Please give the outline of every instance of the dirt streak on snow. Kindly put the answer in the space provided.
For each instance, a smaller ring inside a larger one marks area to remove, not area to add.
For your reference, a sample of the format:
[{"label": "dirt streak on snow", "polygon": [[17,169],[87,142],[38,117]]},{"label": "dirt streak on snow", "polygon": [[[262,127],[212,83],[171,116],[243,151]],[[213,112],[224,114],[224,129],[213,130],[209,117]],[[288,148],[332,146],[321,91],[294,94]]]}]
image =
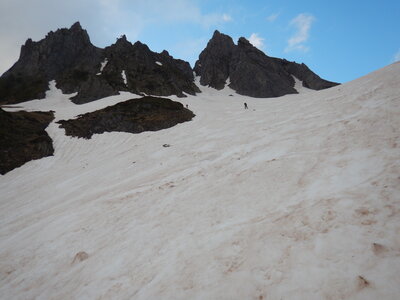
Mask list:
[{"label": "dirt streak on snow", "polygon": [[[400,104],[400,64],[396,63],[349,83],[326,90],[270,99],[256,99],[238,95],[228,88],[220,91],[202,87],[203,93],[183,99],[170,97],[189,105],[196,115],[194,120],[162,131],[137,134],[111,133],[96,135],[90,140],[70,138],[53,122],[47,129],[55,144],[55,156],[30,162],[0,178],[0,295],[6,299],[356,299],[396,299],[400,293],[400,179],[399,152]],[[56,110],[56,120],[69,118],[132,98],[131,94],[125,93],[83,105],[74,105],[56,89],[54,83],[46,99],[19,104],[29,110]],[[248,110],[243,110],[243,101],[250,105]]]}]

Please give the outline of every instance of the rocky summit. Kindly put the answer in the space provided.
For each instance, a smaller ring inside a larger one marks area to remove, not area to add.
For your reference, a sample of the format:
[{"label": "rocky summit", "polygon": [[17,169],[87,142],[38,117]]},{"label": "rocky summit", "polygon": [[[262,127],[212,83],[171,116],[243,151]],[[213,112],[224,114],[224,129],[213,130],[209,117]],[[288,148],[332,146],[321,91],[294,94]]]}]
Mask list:
[{"label": "rocky summit", "polygon": [[121,91],[158,96],[176,95],[183,98],[187,94],[194,95],[200,91],[194,82],[194,73],[200,77],[200,84],[219,89],[224,88],[229,77],[229,86],[240,94],[255,97],[274,97],[296,93],[294,77],[302,81],[304,87],[317,90],[328,88],[338,84],[324,80],[310,70],[306,65],[268,56],[242,37],[236,45],[229,36],[216,31],[197,61],[193,70],[188,62],[174,58],[165,50],[160,53],[152,52],[148,46],[138,41],[133,44],[128,41],[124,35],[117,39],[116,43],[103,49],[93,46],[85,29],[77,22],[68,29],[64,28],[48,33],[45,38],[37,42],[28,39],[22,47],[19,60],[6,72],[0,78],[0,104],[12,104],[45,97],[45,93],[49,88],[49,81],[55,80],[57,88],[66,94],[73,94],[70,99],[78,105],[117,94]]},{"label": "rocky summit", "polygon": [[123,36],[114,44],[104,49],[97,48],[92,44],[86,31],[77,22],[68,29],[59,29],[55,32],[51,32],[43,39],[37,42],[28,39],[21,49],[20,59],[0,78],[0,103],[9,104],[44,98],[50,80],[56,80],[58,88],[65,93],[77,93],[71,99],[74,103],[81,104],[116,94],[120,91],[127,91],[135,93],[143,93],[161,96],[170,95],[185,96],[184,93],[193,94],[200,91],[194,83],[194,76],[189,63],[172,57],[165,51],[158,53],[153,52],[144,44],[137,42],[133,45]]},{"label": "rocky summit", "polygon": [[29,38],[22,47],[19,59],[8,71],[4,73],[0,79],[0,102],[5,103],[17,103],[35,99],[40,99],[45,97],[45,91],[48,90],[48,82],[53,79],[57,80],[58,87],[65,92],[78,92],[83,84],[88,80],[88,74],[94,73],[101,58],[102,50],[92,45],[86,31],[82,29],[79,23],[75,23],[70,29],[60,29],[54,32],[48,33],[46,37],[40,41],[34,42]]},{"label": "rocky summit", "polygon": [[302,81],[304,86],[311,89],[319,90],[331,87],[339,84],[322,79],[310,70],[306,65],[288,61],[284,59],[270,57],[252,45],[249,41],[242,37],[238,41],[236,46],[230,36],[215,31],[206,48],[202,51],[196,64],[194,70],[200,78],[200,84],[210,86],[217,89],[223,89],[229,77],[229,86],[240,94],[255,97],[276,97],[298,92],[294,89],[295,82],[293,76]]}]

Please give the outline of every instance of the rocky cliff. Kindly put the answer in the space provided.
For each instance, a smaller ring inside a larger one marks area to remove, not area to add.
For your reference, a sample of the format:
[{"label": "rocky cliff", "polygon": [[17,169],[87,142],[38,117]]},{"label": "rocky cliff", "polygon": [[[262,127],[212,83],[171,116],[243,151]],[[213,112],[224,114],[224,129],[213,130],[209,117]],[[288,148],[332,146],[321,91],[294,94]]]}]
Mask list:
[{"label": "rocky cliff", "polygon": [[294,89],[294,81],[293,76],[302,81],[304,86],[312,89],[319,90],[337,85],[337,83],[327,81],[322,79],[314,73],[304,64],[299,64],[282,59],[270,57],[249,43],[249,41],[242,37],[238,41],[236,46],[231,37],[221,33],[219,31],[215,31],[212,38],[200,55],[194,69],[197,75],[200,76],[200,84],[207,85],[219,89],[223,89],[229,77],[230,82],[229,86],[235,90],[240,94],[255,97],[275,97],[298,92]]},{"label": "rocky cliff", "polygon": [[[138,94],[147,94],[159,96],[176,95],[184,98],[185,93],[193,95],[200,91],[194,82],[193,70],[187,62],[174,58],[166,51],[157,54],[139,41],[132,44],[123,35],[112,45],[103,49],[95,47],[90,41],[88,34],[77,21],[70,29],[60,29],[50,33],[43,39],[37,42],[28,39],[22,47],[19,60],[6,72],[0,78],[0,104],[9,104],[44,98],[50,80],[56,80],[57,87],[65,93],[77,93],[70,99],[77,104],[85,103],[108,96],[117,94],[121,91],[127,91]],[[240,94],[256,97],[275,97],[298,92],[294,88],[294,76],[302,81],[304,86],[316,90],[332,87],[338,84],[324,80],[310,70],[306,65],[268,56],[253,46],[244,38],[239,39],[236,46],[231,37],[216,31],[200,55],[194,69],[202,85],[207,85],[221,90],[230,78],[229,86]]]},{"label": "rocky cliff", "polygon": [[54,150],[52,141],[45,129],[54,117],[52,112],[27,112],[23,111],[17,112],[7,112],[0,108],[0,174],[4,174],[18,167],[31,160],[53,155]]},{"label": "rocky cliff", "polygon": [[135,93],[143,93],[161,96],[173,94],[182,97],[184,93],[193,94],[199,91],[195,84],[192,69],[188,63],[171,57],[166,51],[159,53],[152,52],[147,46],[139,42],[132,44],[123,36],[113,45],[104,49],[98,48],[91,44],[88,34],[77,21],[70,29],[59,29],[55,32],[51,32],[43,39],[37,42],[28,39],[21,49],[20,58],[0,79],[0,103],[17,103],[29,100],[44,98],[50,80],[56,80],[57,86],[65,93],[77,93],[71,100],[78,104],[88,102],[108,96],[116,94],[120,91],[129,91]]}]

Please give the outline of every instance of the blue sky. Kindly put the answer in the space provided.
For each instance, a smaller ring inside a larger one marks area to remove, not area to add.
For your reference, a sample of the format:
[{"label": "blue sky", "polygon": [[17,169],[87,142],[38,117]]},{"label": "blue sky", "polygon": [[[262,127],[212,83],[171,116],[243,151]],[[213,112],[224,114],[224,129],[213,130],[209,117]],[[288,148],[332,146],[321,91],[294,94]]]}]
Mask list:
[{"label": "blue sky", "polygon": [[231,36],[236,41],[241,36],[246,37],[268,55],[305,63],[320,76],[329,80],[343,82],[352,80],[400,59],[400,1],[387,0],[383,1],[321,1],[311,0],[296,1],[282,0],[278,1],[178,0],[140,0],[72,0],[65,2],[50,0],[0,0],[0,74],[9,68],[18,58],[20,47],[28,37],[39,41],[48,31],[63,27],[70,27],[77,19],[88,32],[95,46],[104,47],[113,43],[119,35],[126,34],[131,43],[139,40],[147,44],[154,51],[168,50],[174,57],[188,60],[192,66],[216,29]]}]

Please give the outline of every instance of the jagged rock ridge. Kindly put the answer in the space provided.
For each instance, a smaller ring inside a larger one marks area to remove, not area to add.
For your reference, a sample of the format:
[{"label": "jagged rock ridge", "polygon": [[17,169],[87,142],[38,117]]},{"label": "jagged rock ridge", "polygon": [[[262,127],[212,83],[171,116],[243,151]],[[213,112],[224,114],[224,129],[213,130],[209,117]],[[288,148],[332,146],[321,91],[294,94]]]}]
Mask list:
[{"label": "jagged rock ridge", "polygon": [[206,48],[202,51],[196,64],[194,70],[200,78],[200,83],[218,89],[222,89],[225,85],[228,78],[231,80],[229,86],[235,90],[240,94],[255,97],[274,97],[296,93],[293,76],[303,81],[303,85],[308,88],[318,90],[331,87],[339,84],[324,80],[314,73],[305,64],[299,64],[282,59],[270,57],[249,43],[249,41],[242,37],[238,41],[236,46],[231,37],[221,33],[219,31],[215,31],[212,38],[208,43]]},{"label": "jagged rock ridge", "polygon": [[[77,21],[70,29],[60,29],[49,33],[42,41],[34,42],[29,38],[22,47],[19,60],[6,72],[0,78],[0,104],[9,104],[44,98],[50,80],[56,80],[57,86],[65,93],[77,93],[70,99],[75,103],[80,104],[117,94],[121,91],[127,91],[139,94],[143,93],[160,96],[175,95],[182,97],[187,93],[193,95],[200,91],[194,82],[194,74],[188,62],[171,57],[166,50],[160,53],[152,52],[146,45],[139,42],[132,44],[123,36],[112,45],[103,49],[98,48],[91,44],[88,34]],[[306,65],[268,56],[253,46],[244,38],[240,38],[236,46],[231,37],[215,31],[214,35],[200,55],[194,70],[201,78],[199,83],[219,89],[224,87],[228,78],[230,78],[230,86],[240,94],[256,97],[274,97],[297,92],[294,88],[294,76],[303,81],[303,86],[317,90],[327,88],[338,84],[322,79],[310,70]]]},{"label": "jagged rock ridge", "polygon": [[153,52],[145,45],[139,42],[132,44],[123,36],[113,45],[104,49],[98,48],[91,44],[88,34],[77,21],[70,29],[59,29],[54,32],[50,32],[42,41],[34,42],[29,38],[22,47],[19,60],[0,78],[0,103],[17,103],[29,100],[44,98],[50,80],[56,80],[57,86],[65,93],[78,93],[71,100],[78,104],[88,102],[112,95],[118,94],[119,91],[129,91],[135,93],[144,93],[161,96],[174,94],[181,97],[186,93],[191,94],[199,92],[198,88],[194,83],[194,76],[189,63],[172,57],[165,51],[158,53]]}]

